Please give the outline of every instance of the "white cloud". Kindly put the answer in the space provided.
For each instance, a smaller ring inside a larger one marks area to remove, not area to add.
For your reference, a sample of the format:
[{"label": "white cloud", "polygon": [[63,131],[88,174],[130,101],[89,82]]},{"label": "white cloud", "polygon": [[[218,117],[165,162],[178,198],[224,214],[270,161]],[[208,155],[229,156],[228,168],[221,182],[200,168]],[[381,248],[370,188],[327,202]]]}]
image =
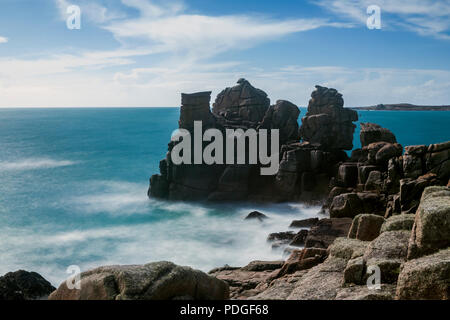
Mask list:
[{"label": "white cloud", "polygon": [[381,8],[383,28],[390,28],[388,29],[400,28],[415,32],[423,36],[431,36],[442,39],[449,40],[450,24],[450,2],[447,0],[318,0],[313,2],[342,17],[346,17],[365,25],[367,19],[366,10],[369,5],[377,5]]},{"label": "white cloud", "polygon": [[10,40],[8,38],[0,36],[0,44],[5,43],[6,43]]},{"label": "white cloud", "polygon": [[116,19],[120,19],[126,17],[123,13],[118,10],[107,8],[93,1],[87,0],[70,1],[66,0],[54,0],[59,11],[60,17],[62,20],[66,20],[69,15],[67,12],[67,8],[72,5],[76,5],[80,6],[81,10],[82,17],[86,17],[90,21],[101,24]]},{"label": "white cloud", "polygon": [[184,5],[177,2],[163,5],[157,5],[150,1],[136,0],[121,0],[126,5],[140,11],[140,17],[114,21],[103,27],[108,31],[112,32],[117,39],[124,43],[129,43],[135,40],[146,44],[159,52],[182,53],[191,58],[203,58],[213,56],[225,51],[231,50],[246,49],[262,42],[271,40],[294,33],[307,31],[323,27],[344,27],[348,25],[333,23],[325,19],[293,19],[280,21],[261,17],[242,15],[211,16],[196,14],[186,14]]}]

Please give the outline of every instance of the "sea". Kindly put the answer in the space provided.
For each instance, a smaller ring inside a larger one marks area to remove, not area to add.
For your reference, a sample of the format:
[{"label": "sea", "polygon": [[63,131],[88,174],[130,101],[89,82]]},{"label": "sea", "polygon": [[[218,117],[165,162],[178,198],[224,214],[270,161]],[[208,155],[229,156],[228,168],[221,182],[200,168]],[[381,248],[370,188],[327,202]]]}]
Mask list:
[{"label": "sea", "polygon": [[[231,203],[225,204],[170,202],[147,198],[149,176],[158,172],[160,158],[164,158],[171,135],[178,125],[179,108],[97,108],[11,109],[0,109],[0,275],[21,269],[38,272],[56,286],[69,276],[73,269],[69,266],[77,266],[81,271],[103,265],[128,264],[142,264],[158,261],[170,261],[205,271],[225,265],[243,266],[253,260],[279,260],[283,258],[283,250],[273,250],[266,239],[271,232],[288,231],[291,220],[321,216],[318,208],[297,203],[273,204]],[[393,131],[402,145],[411,145],[438,143],[450,140],[450,112],[402,111],[358,111],[360,121],[377,123]],[[254,209],[270,217],[263,222],[243,220]],[[359,147],[359,124],[355,133],[354,148]]]}]

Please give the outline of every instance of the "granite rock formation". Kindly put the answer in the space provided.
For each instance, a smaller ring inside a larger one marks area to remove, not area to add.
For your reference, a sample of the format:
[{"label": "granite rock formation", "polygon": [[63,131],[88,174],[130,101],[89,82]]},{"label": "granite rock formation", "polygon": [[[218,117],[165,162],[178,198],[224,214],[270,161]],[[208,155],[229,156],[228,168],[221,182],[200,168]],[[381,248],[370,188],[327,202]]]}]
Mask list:
[{"label": "granite rock formation", "polygon": [[[450,235],[445,228],[448,208],[447,202],[450,190],[446,187],[429,187],[424,192],[413,228],[411,214],[396,215],[385,220],[382,216],[364,215],[355,217],[352,227],[347,236],[336,237],[327,248],[315,248],[307,244],[304,249],[294,250],[289,258],[277,269],[270,268],[246,275],[252,278],[252,286],[246,286],[246,279],[243,273],[245,268],[229,268],[225,271],[219,269],[213,270],[210,274],[229,283],[232,299],[241,299],[258,300],[262,299],[275,300],[291,299],[296,300],[368,300],[439,299],[448,300],[450,296],[450,248],[448,242]],[[425,234],[430,250],[421,251],[422,257],[408,255],[411,246],[416,244],[418,232]],[[377,266],[380,270],[379,287],[370,289],[367,284],[374,284],[370,278]],[[355,232],[365,239],[374,238],[366,241],[355,239]],[[438,205],[431,205],[432,201]],[[264,265],[263,261],[257,264]]]},{"label": "granite rock formation", "polygon": [[202,121],[204,131],[208,128],[216,128],[223,132],[227,129],[279,130],[280,147],[279,152],[280,168],[275,176],[260,176],[260,164],[215,164],[211,165],[201,164],[196,165],[190,164],[174,165],[171,160],[171,152],[176,144],[171,141],[166,158],[160,162],[160,174],[151,177],[150,182],[149,196],[172,200],[190,200],[235,201],[250,200],[276,202],[283,201],[321,201],[329,192],[329,183],[342,161],[346,161],[348,157],[344,150],[351,150],[355,126],[353,122],[359,119],[355,111],[344,108],[342,95],[335,90],[317,86],[310,101],[307,115],[302,120],[301,129],[298,124],[299,108],[291,102],[279,100],[272,107],[266,93],[254,87],[245,79],[240,79],[235,87],[224,89],[217,97],[211,112],[209,108],[210,92],[203,92],[192,94],[182,94],[182,104],[180,114],[179,127],[192,132],[194,121]]}]

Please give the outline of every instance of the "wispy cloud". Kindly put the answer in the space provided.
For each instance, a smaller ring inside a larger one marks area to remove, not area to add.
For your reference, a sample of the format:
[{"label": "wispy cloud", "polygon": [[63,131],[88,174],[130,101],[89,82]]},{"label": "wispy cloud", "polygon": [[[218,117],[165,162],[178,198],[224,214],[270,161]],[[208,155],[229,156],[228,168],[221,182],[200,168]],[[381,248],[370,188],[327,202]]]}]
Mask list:
[{"label": "wispy cloud", "polygon": [[68,15],[67,10],[68,7],[74,4],[79,5],[81,9],[82,14],[90,21],[96,23],[105,23],[112,20],[117,19],[124,18],[125,14],[118,10],[106,7],[94,1],[90,0],[79,0],[75,2],[66,0],[54,0],[59,11],[60,17],[63,20],[67,19]]},{"label": "wispy cloud", "polygon": [[140,14],[136,17],[112,22],[103,27],[113,33],[116,38],[122,42],[137,40],[141,43],[144,42],[158,52],[182,53],[190,57],[201,58],[210,57],[226,51],[233,50],[247,49],[263,42],[268,41],[294,33],[312,30],[323,27],[342,27],[346,25],[331,22],[325,19],[300,19],[276,20],[261,16],[257,17],[245,15],[235,15],[213,16],[186,13],[184,5],[177,2],[164,5],[157,5],[150,1],[136,0],[122,0],[123,4],[138,10]]},{"label": "wispy cloud", "polygon": [[5,43],[6,43],[10,40],[8,38],[0,36],[0,44]]},{"label": "wispy cloud", "polygon": [[319,5],[342,18],[346,17],[365,25],[367,19],[366,10],[369,5],[378,5],[382,11],[383,28],[393,29],[397,28],[409,30],[423,36],[430,36],[441,39],[450,40],[450,1],[446,0],[317,0],[312,2]]}]

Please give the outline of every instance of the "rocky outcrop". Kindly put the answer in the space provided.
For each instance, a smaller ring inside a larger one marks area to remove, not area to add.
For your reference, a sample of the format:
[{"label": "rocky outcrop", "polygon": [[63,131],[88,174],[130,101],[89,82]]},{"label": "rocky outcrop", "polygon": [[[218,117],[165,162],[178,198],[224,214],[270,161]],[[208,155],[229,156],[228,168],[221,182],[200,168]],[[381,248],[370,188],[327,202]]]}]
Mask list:
[{"label": "rocky outcrop", "polygon": [[239,79],[236,86],[223,90],[217,97],[213,106],[213,113],[223,118],[228,121],[237,125],[243,122],[247,122],[249,124],[257,124],[262,121],[270,105],[270,101],[265,92],[252,86],[246,79]]},{"label": "rocky outcrop", "polygon": [[50,295],[49,300],[171,300],[178,299],[201,300],[223,300],[229,298],[229,288],[227,283],[196,270],[186,267],[181,267],[169,262],[158,262],[144,265],[126,266],[112,266],[102,267],[81,273],[80,289],[69,289],[65,281],[59,288]]},{"label": "rocky outcrop", "polygon": [[361,145],[363,148],[368,146],[373,143],[378,142],[384,142],[393,144],[397,142],[395,135],[389,130],[380,126],[381,125],[370,123],[361,123],[361,129],[360,133]]},{"label": "rocky outcrop", "polygon": [[6,274],[0,278],[0,300],[40,300],[47,299],[48,297],[55,289],[50,283],[37,273],[33,272],[29,272],[22,270],[11,272]]},{"label": "rocky outcrop", "polygon": [[278,173],[273,176],[261,176],[259,172],[262,164],[236,164],[192,165],[188,164],[174,165],[171,160],[171,153],[176,143],[171,142],[166,157],[160,164],[160,173],[151,177],[150,182],[149,196],[159,198],[175,200],[243,201],[247,200],[276,202],[283,201],[298,201],[315,202],[322,201],[330,191],[330,179],[335,176],[340,162],[346,161],[348,157],[344,151],[353,148],[354,121],[358,119],[356,112],[343,107],[343,97],[336,90],[318,86],[311,96],[307,115],[302,120],[301,129],[298,124],[299,108],[291,102],[279,100],[272,107],[266,93],[254,87],[245,79],[240,79],[235,87],[224,89],[217,97],[211,112],[209,106],[210,92],[202,92],[194,94],[183,94],[179,125],[181,129],[192,131],[194,121],[202,121],[204,130],[214,127],[223,133],[228,129],[242,129],[269,130],[279,129],[280,154],[280,163]]},{"label": "rocky outcrop", "polygon": [[302,120],[302,125],[300,132],[302,139],[309,142],[313,145],[328,150],[351,150],[353,147],[353,136],[356,126],[352,123],[359,119],[356,111],[349,109],[344,109],[344,101],[341,94],[337,92],[337,90],[319,86],[316,86],[316,90],[312,93],[308,108],[308,112]]},{"label": "rocky outcrop", "polygon": [[416,258],[450,246],[450,189],[443,187],[429,187],[424,191],[420,205],[416,214],[413,228],[409,244],[408,255],[408,259]]}]

